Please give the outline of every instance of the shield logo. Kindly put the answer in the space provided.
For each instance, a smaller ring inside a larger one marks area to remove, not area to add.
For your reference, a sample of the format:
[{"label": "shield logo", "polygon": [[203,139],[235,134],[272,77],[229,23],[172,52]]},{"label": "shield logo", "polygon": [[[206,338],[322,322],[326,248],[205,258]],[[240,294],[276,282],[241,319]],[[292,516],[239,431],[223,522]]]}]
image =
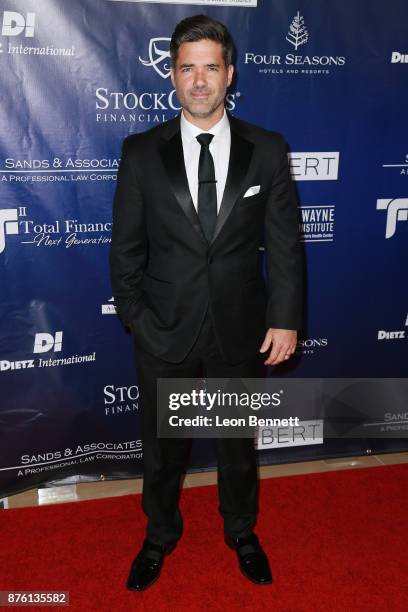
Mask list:
[{"label": "shield logo", "polygon": [[[149,60],[144,60],[139,55],[139,61],[144,65],[148,67],[153,67],[156,72],[164,79],[168,78],[170,75],[170,61],[165,61],[170,59],[169,43],[171,39],[166,37],[150,38],[149,47]],[[159,47],[159,43],[165,44],[166,48],[165,50]]]}]

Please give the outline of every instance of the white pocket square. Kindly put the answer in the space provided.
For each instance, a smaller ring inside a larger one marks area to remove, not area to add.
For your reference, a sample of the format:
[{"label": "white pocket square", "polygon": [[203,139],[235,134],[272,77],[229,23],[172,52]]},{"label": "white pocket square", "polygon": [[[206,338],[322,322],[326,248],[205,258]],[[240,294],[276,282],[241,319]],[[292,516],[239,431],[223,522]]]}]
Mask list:
[{"label": "white pocket square", "polygon": [[248,189],[245,193],[243,197],[245,198],[248,197],[253,196],[259,193],[260,189],[260,185],[256,185],[258,186],[253,186]]}]

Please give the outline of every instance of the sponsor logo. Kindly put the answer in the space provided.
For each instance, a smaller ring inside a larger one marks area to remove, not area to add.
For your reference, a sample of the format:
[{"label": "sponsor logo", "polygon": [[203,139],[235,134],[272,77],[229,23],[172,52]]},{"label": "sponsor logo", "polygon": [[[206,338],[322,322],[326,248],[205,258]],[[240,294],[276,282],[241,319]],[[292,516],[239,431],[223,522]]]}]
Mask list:
[{"label": "sponsor logo", "polygon": [[37,361],[33,360],[22,360],[12,361],[4,359],[0,361],[0,372],[4,372],[9,371],[33,368],[58,367],[63,366],[96,361],[96,353],[95,352],[85,355],[74,355],[65,358],[51,359],[51,358],[47,360],[40,358]]},{"label": "sponsor logo", "polygon": [[102,304],[101,309],[102,315],[116,314],[117,313],[115,304],[112,302],[114,302],[114,298],[113,297],[109,299],[107,304]]},{"label": "sponsor logo", "polygon": [[306,180],[338,180],[339,156],[339,152],[301,152],[299,153],[289,153],[288,157],[292,179],[297,181]]},{"label": "sponsor logo", "polygon": [[18,36],[22,34],[26,37],[33,37],[34,35],[35,20],[36,14],[30,12],[25,15],[12,11],[4,11],[1,34],[4,36]]},{"label": "sponsor logo", "polygon": [[139,408],[138,402],[139,398],[139,390],[137,385],[125,386],[106,385],[103,390],[104,396],[105,416],[111,415],[115,415],[137,411]]},{"label": "sponsor logo", "polygon": [[396,198],[392,199],[378,199],[376,208],[379,210],[387,210],[385,238],[387,239],[395,236],[397,223],[403,221],[408,221],[408,198]]},{"label": "sponsor logo", "polygon": [[[30,39],[34,38],[36,26],[36,14],[32,12],[23,14],[13,11],[4,11],[2,20],[1,35],[9,38],[22,37]],[[67,48],[57,47],[51,44],[44,47],[34,46],[29,46],[21,44],[15,44],[9,41],[7,47],[7,53],[13,55],[29,55],[42,56],[46,55],[59,56],[75,56],[75,48],[73,45]],[[2,44],[0,44],[0,53],[4,52]]]},{"label": "sponsor logo", "polygon": [[[96,352],[89,354],[77,354],[64,357],[43,359],[41,356],[36,359],[9,360],[5,359],[0,359],[0,373],[4,372],[34,368],[58,367],[96,361]],[[52,351],[55,352],[62,352],[63,331],[59,331],[54,334],[41,332],[35,334],[34,343],[32,352],[35,354],[41,354]]]},{"label": "sponsor logo", "polygon": [[7,471],[18,470],[17,476],[23,476],[45,472],[73,465],[77,465],[94,461],[99,460],[131,461],[135,459],[141,459],[143,455],[143,445],[141,439],[114,442],[110,441],[103,441],[84,443],[69,447],[58,449],[54,449],[35,454],[29,453],[23,454],[20,458],[19,465],[1,468],[1,471]]},{"label": "sponsor logo", "polygon": [[[294,75],[302,74],[319,75],[328,75],[333,70],[343,67],[346,63],[346,57],[342,55],[301,55],[297,53],[263,53],[248,51],[244,55],[244,64],[256,66],[259,73],[274,75],[281,75],[285,74]],[[295,52],[298,52],[299,48],[305,45],[309,42],[309,33],[306,27],[304,18],[298,10],[289,25],[289,29],[285,36],[285,40],[294,47]]]},{"label": "sponsor logo", "polygon": [[[0,210],[0,253],[5,250],[6,245],[5,236],[9,234],[19,234],[21,238],[20,244],[41,247],[59,247],[70,248],[76,246],[96,246],[110,244],[112,221],[82,222],[76,219],[61,219],[45,222],[28,218],[27,207],[23,206],[16,209],[10,209]],[[12,223],[9,228],[9,219]]]},{"label": "sponsor logo", "polygon": [[403,412],[405,413],[385,413],[384,417],[386,421],[390,421],[392,422],[399,421],[403,420],[408,422],[408,412]]},{"label": "sponsor logo", "polygon": [[286,37],[287,41],[294,46],[295,50],[300,46],[307,43],[309,36],[308,32],[305,26],[303,16],[301,16],[299,10],[290,25],[289,31]]},{"label": "sponsor logo", "polygon": [[385,413],[384,418],[384,420],[388,423],[407,423],[408,425],[408,412],[405,412],[401,413]]},{"label": "sponsor logo", "polygon": [[309,355],[314,354],[318,350],[326,348],[328,345],[328,338],[307,338],[305,339],[299,339],[297,343],[296,354]]},{"label": "sponsor logo", "polygon": [[301,240],[304,242],[333,242],[334,238],[334,217],[335,209],[334,205],[318,205],[314,206],[303,206],[299,207],[301,217],[300,230]]},{"label": "sponsor logo", "polygon": [[408,176],[408,154],[406,154],[403,163],[391,163],[383,164],[382,167],[385,168],[393,168],[398,169],[400,175]]},{"label": "sponsor logo", "polygon": [[377,339],[380,340],[385,340],[383,339],[390,340],[401,339],[405,339],[405,331],[391,331],[379,330],[378,333]]},{"label": "sponsor logo", "polygon": [[391,57],[391,63],[408,63],[408,54],[403,54],[397,51],[393,51]]},{"label": "sponsor logo", "polygon": [[0,183],[6,182],[13,183],[40,183],[45,184],[59,182],[109,181],[114,182],[117,180],[117,172],[120,160],[116,158],[68,158],[64,159],[57,157],[50,159],[22,159],[9,157],[11,158],[4,158],[2,166],[0,168]]},{"label": "sponsor logo", "polygon": [[51,351],[58,352],[62,351],[62,343],[63,331],[58,331],[60,332],[56,332],[54,336],[48,333],[36,333],[35,337],[34,348],[33,353],[43,353]]},{"label": "sponsor logo", "polygon": [[5,250],[6,244],[6,239],[5,241],[7,235],[17,235],[19,230],[18,225],[18,209],[4,209],[0,211],[0,254]]},{"label": "sponsor logo", "polygon": [[[156,124],[161,123],[169,119],[174,117],[181,111],[181,107],[177,98],[175,88],[169,92],[133,91],[124,92],[112,91],[104,87],[98,87],[95,91],[95,96],[96,122],[105,123],[114,122],[112,123],[136,122]],[[241,92],[227,93],[225,103],[226,109],[231,112],[235,110],[237,99],[241,97]]]},{"label": "sponsor logo", "polygon": [[[392,331],[386,330],[378,330],[377,335],[377,340],[380,341],[399,340],[403,340],[407,338],[406,334],[406,330],[396,330]],[[408,327],[408,313],[405,320],[405,327]]]},{"label": "sponsor logo", "polygon": [[262,450],[274,448],[282,448],[283,444],[286,447],[319,444],[323,444],[323,420],[319,419],[317,420],[300,421],[299,425],[286,427],[259,427],[255,443],[257,450]]},{"label": "sponsor logo", "polygon": [[[383,415],[383,421],[364,423],[364,427],[371,427],[373,426],[378,428],[379,432],[385,433],[402,432],[406,432],[408,429],[408,412],[388,412]],[[370,432],[372,438],[375,434]]]},{"label": "sponsor logo", "polygon": [[[170,57],[169,44],[171,39],[166,37],[159,38],[154,38],[150,39],[148,52],[149,58],[148,60],[144,60],[139,56],[139,60],[144,66],[151,67],[164,79],[168,78],[170,75]],[[166,49],[159,48],[164,45]]]},{"label": "sponsor logo", "polygon": [[36,367],[34,360],[22,360],[14,361],[4,360],[0,360],[0,372],[11,370],[16,370],[32,368]]}]

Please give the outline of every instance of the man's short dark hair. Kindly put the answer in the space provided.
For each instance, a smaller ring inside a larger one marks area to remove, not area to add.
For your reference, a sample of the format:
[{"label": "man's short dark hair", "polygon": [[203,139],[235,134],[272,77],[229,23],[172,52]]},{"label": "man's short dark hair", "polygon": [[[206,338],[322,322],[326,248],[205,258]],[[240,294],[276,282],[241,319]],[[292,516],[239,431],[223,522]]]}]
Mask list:
[{"label": "man's short dark hair", "polygon": [[205,15],[197,15],[186,18],[178,23],[173,33],[170,44],[171,65],[175,67],[177,59],[179,47],[184,43],[189,42],[197,42],[203,40],[210,40],[221,44],[223,48],[223,55],[226,68],[233,63],[234,47],[231,35],[225,26],[220,22]]}]

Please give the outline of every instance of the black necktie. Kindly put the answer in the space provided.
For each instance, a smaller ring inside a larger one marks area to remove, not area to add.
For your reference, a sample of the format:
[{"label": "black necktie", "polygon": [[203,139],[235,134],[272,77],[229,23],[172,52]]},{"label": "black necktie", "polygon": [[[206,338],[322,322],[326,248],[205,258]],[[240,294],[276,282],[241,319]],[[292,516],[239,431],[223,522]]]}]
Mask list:
[{"label": "black necktie", "polygon": [[217,198],[215,174],[213,158],[209,149],[210,142],[213,138],[213,134],[203,133],[196,137],[201,146],[199,161],[198,176],[198,201],[197,208],[198,214],[203,231],[209,243],[213,235],[217,216]]}]

